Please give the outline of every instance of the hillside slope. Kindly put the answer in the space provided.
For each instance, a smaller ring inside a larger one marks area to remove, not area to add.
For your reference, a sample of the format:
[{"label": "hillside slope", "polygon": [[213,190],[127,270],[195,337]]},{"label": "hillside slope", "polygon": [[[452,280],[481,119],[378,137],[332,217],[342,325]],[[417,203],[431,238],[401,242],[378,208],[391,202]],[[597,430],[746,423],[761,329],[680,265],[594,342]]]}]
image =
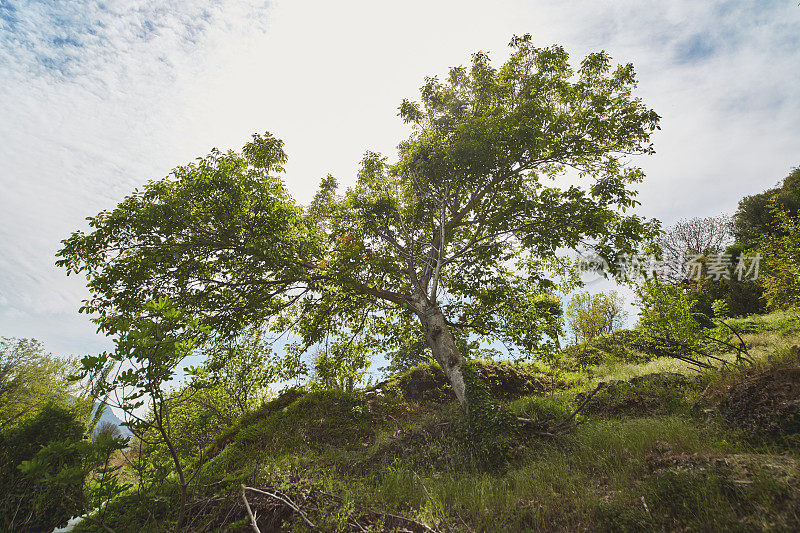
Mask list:
[{"label": "hillside slope", "polygon": [[[790,531],[800,529],[800,345],[800,320],[796,314],[784,313],[736,321],[755,363],[700,371],[674,359],[646,356],[634,359],[602,355],[589,366],[555,370],[539,366],[475,362],[470,368],[497,398],[466,416],[458,409],[436,365],[424,365],[368,390],[355,392],[290,390],[246,416],[217,439],[196,462],[197,474],[188,531],[252,531],[241,487],[261,532],[290,530],[361,531]],[[125,511],[136,496],[131,493],[115,504],[115,531],[147,530],[145,522]],[[170,491],[150,497],[152,510],[170,515]],[[719,354],[722,359],[734,361],[734,354]]]}]

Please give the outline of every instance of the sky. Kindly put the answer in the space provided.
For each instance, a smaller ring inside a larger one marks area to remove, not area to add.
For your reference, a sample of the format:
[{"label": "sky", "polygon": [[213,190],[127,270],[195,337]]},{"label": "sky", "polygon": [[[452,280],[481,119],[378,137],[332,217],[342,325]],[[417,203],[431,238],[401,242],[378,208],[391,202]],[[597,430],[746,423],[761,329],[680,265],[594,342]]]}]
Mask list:
[{"label": "sky", "polygon": [[86,229],[86,218],[111,208],[140,185],[217,148],[239,149],[253,133],[269,131],[285,141],[289,158],[286,175],[288,187],[301,203],[310,200],[321,177],[332,173],[345,186],[353,181],[360,157],[369,149],[391,156],[408,131],[396,114],[402,98],[415,98],[426,76],[446,74],[449,67],[468,63],[471,52],[486,51],[498,63],[506,59],[511,35],[530,33],[537,45],[563,44],[575,65],[588,53],[606,49],[618,63],[634,63],[639,79],[638,95],[662,116],[662,130],[654,137],[656,155],[635,160],[648,174],[640,188],[641,214],[660,219],[666,227],[682,218],[734,212],[739,198],[773,186],[800,163],[800,7],[796,1],[723,1],[535,0],[375,2],[371,1],[109,0],[0,0],[0,336],[37,337],[54,353],[79,355],[101,351],[111,346],[77,310],[87,295],[83,278],[67,275],[53,264],[61,241],[77,229]]}]

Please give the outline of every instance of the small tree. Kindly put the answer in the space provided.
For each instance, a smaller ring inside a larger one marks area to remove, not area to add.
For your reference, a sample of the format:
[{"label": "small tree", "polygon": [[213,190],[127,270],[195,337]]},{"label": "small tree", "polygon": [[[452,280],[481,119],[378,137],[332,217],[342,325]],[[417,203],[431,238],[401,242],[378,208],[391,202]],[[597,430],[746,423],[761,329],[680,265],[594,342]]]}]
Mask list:
[{"label": "small tree", "polygon": [[[105,317],[104,326],[117,334],[115,351],[97,356],[86,356],[81,361],[84,377],[101,374],[110,378],[97,381],[95,385],[98,395],[108,398],[107,403],[122,410],[126,416],[126,424],[139,441],[150,441],[154,436],[167,448],[174,470],[178,475],[181,498],[177,516],[176,529],[180,529],[184,518],[188,492],[189,478],[174,439],[172,424],[170,417],[170,402],[175,402],[166,387],[174,376],[178,365],[195,349],[197,337],[204,331],[195,319],[187,319],[166,297],[155,300],[147,300],[140,304],[137,316],[123,316]],[[141,414],[141,407],[147,407],[147,414]],[[115,369],[111,374],[107,371],[109,367]]]},{"label": "small tree", "polygon": [[638,289],[639,302],[641,313],[638,328],[645,336],[653,341],[658,349],[665,350],[665,355],[677,351],[679,355],[692,356],[702,343],[703,328],[696,318],[695,302],[683,288],[665,284],[653,279],[644,282]]},{"label": "small tree", "polygon": [[621,297],[614,290],[607,293],[600,293],[592,294],[588,292],[580,292],[574,295],[567,306],[566,315],[569,327],[576,343],[586,343],[597,337],[608,334],[621,327],[627,315],[624,309],[624,303]]},{"label": "small tree", "polygon": [[764,288],[764,297],[769,307],[775,309],[791,308],[800,305],[800,220],[791,217],[789,213],[777,205],[773,205],[774,216],[777,221],[776,231],[772,234],[766,234],[761,237],[757,249],[761,260],[759,272],[759,282]]},{"label": "small tree", "polygon": [[[217,339],[203,350],[206,360],[201,367],[192,368],[188,371],[192,378],[191,385],[196,388],[218,388],[231,404],[231,411],[239,416],[262,400],[267,393],[269,385],[284,378],[285,374],[279,359],[266,341],[262,328],[254,327],[231,339]],[[204,396],[200,395],[193,401],[203,403]],[[215,397],[212,402],[217,403],[220,399]]]}]

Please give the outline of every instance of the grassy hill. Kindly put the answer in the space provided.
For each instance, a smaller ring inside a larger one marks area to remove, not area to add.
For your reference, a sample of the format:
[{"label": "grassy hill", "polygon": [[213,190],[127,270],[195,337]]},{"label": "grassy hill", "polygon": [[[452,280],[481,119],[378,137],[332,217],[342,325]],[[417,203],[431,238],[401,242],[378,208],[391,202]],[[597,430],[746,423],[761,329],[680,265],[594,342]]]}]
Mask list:
[{"label": "grassy hill", "polygon": [[[731,321],[748,345],[753,363],[736,365],[734,354],[716,354],[727,362],[722,369],[698,370],[688,363],[648,353],[646,346],[624,333],[568,350],[568,363],[558,368],[478,361],[471,363],[469,374],[498,400],[481,403],[468,415],[461,412],[436,364],[423,365],[371,388],[353,393],[292,389],[240,419],[198,457],[188,528],[193,531],[253,531],[241,487],[261,532],[285,530],[366,531],[794,531],[800,527],[800,319],[794,312]],[[149,515],[170,516],[176,494],[168,478],[160,493],[143,495],[133,491],[114,502],[108,520],[117,531],[157,530]],[[149,499],[142,512],[141,498]]]}]

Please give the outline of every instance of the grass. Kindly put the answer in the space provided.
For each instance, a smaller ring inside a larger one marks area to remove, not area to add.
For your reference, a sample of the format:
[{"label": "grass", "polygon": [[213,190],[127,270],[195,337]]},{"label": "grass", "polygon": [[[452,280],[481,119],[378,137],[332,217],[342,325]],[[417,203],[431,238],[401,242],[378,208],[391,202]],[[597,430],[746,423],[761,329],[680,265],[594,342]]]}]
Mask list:
[{"label": "grass", "polygon": [[681,417],[670,417],[665,419],[635,419],[620,421],[595,421],[582,425],[572,434],[558,441],[542,442],[529,448],[516,465],[501,476],[484,473],[447,471],[424,477],[402,462],[393,463],[374,473],[369,483],[358,486],[358,491],[364,491],[367,500],[398,512],[412,511],[429,523],[442,525],[451,521],[475,530],[510,531],[558,529],[570,529],[595,521],[611,502],[626,501],[632,495],[641,492],[640,480],[648,475],[648,456],[665,447],[677,453],[722,453],[734,447],[715,431],[698,427],[694,422]]},{"label": "grass", "polygon": [[[511,366],[494,367],[483,361],[478,374],[495,390],[506,394],[504,406],[510,413],[547,425],[567,418],[585,393],[601,382],[624,381],[597,394],[595,406],[578,415],[576,429],[550,438],[529,436],[514,429],[487,438],[472,433],[457,405],[440,392],[419,388],[437,382],[436,368],[429,364],[363,393],[319,392],[276,398],[219,437],[198,480],[198,497],[238,502],[235,490],[240,481],[305,494],[317,489],[341,499],[337,506],[309,517],[329,531],[347,529],[352,512],[368,509],[402,515],[446,531],[713,531],[788,531],[800,529],[800,475],[784,479],[766,467],[779,456],[797,466],[798,449],[767,440],[756,441],[721,416],[702,412],[705,403],[761,370],[799,362],[795,344],[800,344],[800,320],[795,313],[780,313],[729,321],[743,331],[756,365],[699,371],[683,362],[663,357],[640,362],[603,357],[598,365],[567,373],[529,364],[516,374]],[[282,527],[304,531],[304,523],[290,512]],[[665,372],[687,376],[683,378],[635,379]],[[726,458],[739,458],[750,466],[743,470],[729,466]],[[249,527],[240,508],[235,518],[244,530]],[[521,398],[512,394],[512,385],[526,392]],[[720,355],[733,363],[734,354]]]}]

